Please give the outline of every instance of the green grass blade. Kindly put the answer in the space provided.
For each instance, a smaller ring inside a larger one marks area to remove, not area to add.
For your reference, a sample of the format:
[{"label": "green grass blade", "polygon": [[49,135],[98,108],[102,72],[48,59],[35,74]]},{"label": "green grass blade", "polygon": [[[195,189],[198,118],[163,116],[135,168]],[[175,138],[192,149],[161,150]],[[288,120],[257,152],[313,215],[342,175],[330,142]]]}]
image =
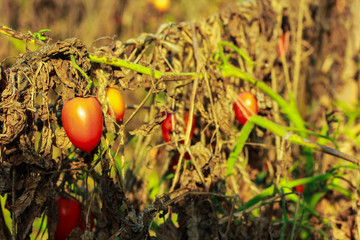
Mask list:
[{"label": "green grass blade", "polygon": [[250,122],[252,121],[247,121],[243,127],[242,128],[239,136],[236,141],[236,145],[234,149],[230,155],[227,161],[227,169],[226,176],[232,175],[234,166],[239,156],[242,151],[245,144],[251,132],[254,127],[254,123]]}]

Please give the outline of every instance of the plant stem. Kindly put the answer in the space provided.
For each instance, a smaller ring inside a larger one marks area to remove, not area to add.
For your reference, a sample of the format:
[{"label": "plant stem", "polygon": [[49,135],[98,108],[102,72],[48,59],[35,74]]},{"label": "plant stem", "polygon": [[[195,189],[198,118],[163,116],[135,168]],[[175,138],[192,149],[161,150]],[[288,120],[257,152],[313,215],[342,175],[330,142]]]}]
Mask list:
[{"label": "plant stem", "polygon": [[291,132],[286,131],[285,127],[277,124],[267,119],[261,117],[257,115],[254,115],[249,118],[253,122],[257,125],[267,129],[268,130],[281,137],[283,137],[287,139],[291,142],[308,148],[314,150],[320,151],[337,157],[353,163],[359,166],[360,164],[360,159],[357,158],[353,156],[343,153],[335,149],[316,143],[313,142],[298,135],[290,133]]},{"label": "plant stem", "polygon": [[[156,79],[158,79],[162,78],[165,80],[192,80],[196,77],[194,72],[184,73],[178,73],[164,72],[156,70],[127,61],[122,59],[111,57],[104,56],[102,57],[96,55],[90,54],[89,57],[91,62],[101,63],[110,65],[124,68],[132,70],[145,75],[152,76]],[[200,78],[202,78],[202,76],[200,73]]]}]

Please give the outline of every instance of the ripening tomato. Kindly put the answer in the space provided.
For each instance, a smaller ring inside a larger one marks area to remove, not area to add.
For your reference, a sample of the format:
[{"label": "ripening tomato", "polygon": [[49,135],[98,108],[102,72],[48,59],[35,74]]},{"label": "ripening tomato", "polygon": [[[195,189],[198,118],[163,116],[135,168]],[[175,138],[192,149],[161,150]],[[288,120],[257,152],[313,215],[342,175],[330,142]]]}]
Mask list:
[{"label": "ripening tomato", "polygon": [[[175,127],[176,125],[176,120],[175,115],[168,113],[166,113],[167,117],[166,118],[162,123],[161,125],[162,129],[162,133],[163,137],[166,142],[170,142],[171,140],[171,135],[173,131],[172,124],[172,120],[174,117],[175,123]],[[186,112],[184,116],[185,128],[185,133],[187,128],[189,117],[189,112]],[[192,127],[190,133],[190,139],[192,138],[195,125],[195,116],[193,115]],[[182,142],[183,144],[183,141]]]},{"label": "ripening tomato", "polygon": [[79,225],[81,217],[81,207],[79,202],[73,198],[60,197],[54,202],[57,206],[57,211],[59,219],[58,220],[56,229],[55,234],[55,239],[58,240],[65,240],[68,236],[73,230],[73,229]]},{"label": "ripening tomato", "polygon": [[248,92],[243,92],[238,95],[237,101],[235,102],[233,108],[234,106],[235,115],[238,121],[243,125],[247,122],[247,119],[253,115],[256,115],[258,112],[257,100],[253,94]]},{"label": "ripening tomato", "polygon": [[[116,121],[122,121],[125,111],[125,104],[122,95],[120,91],[114,88],[110,87],[108,87],[106,92],[106,96],[110,106],[114,113]],[[110,116],[111,114],[110,109],[109,108],[108,113]]]},{"label": "ripening tomato", "polygon": [[101,108],[99,103],[97,99],[93,97],[76,97],[64,103],[62,111],[62,123],[67,135],[72,143],[78,148],[89,153],[97,146],[101,138],[103,127],[103,117]]},{"label": "ripening tomato", "polygon": [[152,0],[151,2],[158,12],[163,13],[167,12],[169,10],[170,6],[170,0]]},{"label": "ripening tomato", "polygon": [[[86,220],[83,218],[82,217],[79,224],[79,228],[83,231],[85,231],[87,226],[86,225]],[[94,227],[94,218],[92,214],[91,213],[89,217],[90,227],[90,231],[92,231]]]},{"label": "ripening tomato", "polygon": [[278,56],[281,57],[282,55],[287,53],[290,39],[290,32],[285,32],[287,33],[283,33],[279,38],[279,42],[277,46]]}]

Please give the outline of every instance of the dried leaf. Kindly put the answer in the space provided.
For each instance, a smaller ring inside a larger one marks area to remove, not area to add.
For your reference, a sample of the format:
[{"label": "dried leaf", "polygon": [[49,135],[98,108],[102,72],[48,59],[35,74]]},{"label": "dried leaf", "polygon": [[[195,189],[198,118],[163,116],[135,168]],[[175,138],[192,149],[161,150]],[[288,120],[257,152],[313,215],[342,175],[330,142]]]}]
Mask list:
[{"label": "dried leaf", "polygon": [[153,131],[157,129],[161,123],[165,120],[166,116],[167,115],[158,115],[157,117],[150,122],[142,125],[138,129],[131,131],[130,132],[131,135],[140,135],[145,136],[150,135]]},{"label": "dried leaf", "polygon": [[55,131],[56,142],[56,146],[61,149],[67,149],[71,147],[72,145],[72,144],[65,131],[64,128],[56,128]]}]

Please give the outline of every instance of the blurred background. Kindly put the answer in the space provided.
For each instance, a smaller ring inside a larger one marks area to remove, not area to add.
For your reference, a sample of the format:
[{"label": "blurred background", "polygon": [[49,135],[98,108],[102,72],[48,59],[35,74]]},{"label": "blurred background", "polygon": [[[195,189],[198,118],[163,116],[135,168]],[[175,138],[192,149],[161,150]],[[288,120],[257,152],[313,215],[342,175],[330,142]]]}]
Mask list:
[{"label": "blurred background", "polygon": [[[1,12],[0,17],[0,24],[10,27],[20,32],[27,33],[31,36],[34,32],[38,32],[45,29],[51,29],[51,31],[44,33],[55,41],[74,37],[78,38],[88,46],[95,40],[101,37],[109,37],[118,36],[121,41],[125,41],[131,38],[135,38],[143,32],[155,33],[157,29],[162,23],[188,21],[198,18],[205,18],[238,1],[235,0],[196,0],[198,1],[184,0],[175,1],[167,0],[140,0],[136,1],[122,0],[105,0],[101,1],[91,0],[75,0],[71,1],[55,0],[1,0],[0,3]],[[16,56],[20,47],[15,41],[0,37],[0,59],[11,56]]]}]

